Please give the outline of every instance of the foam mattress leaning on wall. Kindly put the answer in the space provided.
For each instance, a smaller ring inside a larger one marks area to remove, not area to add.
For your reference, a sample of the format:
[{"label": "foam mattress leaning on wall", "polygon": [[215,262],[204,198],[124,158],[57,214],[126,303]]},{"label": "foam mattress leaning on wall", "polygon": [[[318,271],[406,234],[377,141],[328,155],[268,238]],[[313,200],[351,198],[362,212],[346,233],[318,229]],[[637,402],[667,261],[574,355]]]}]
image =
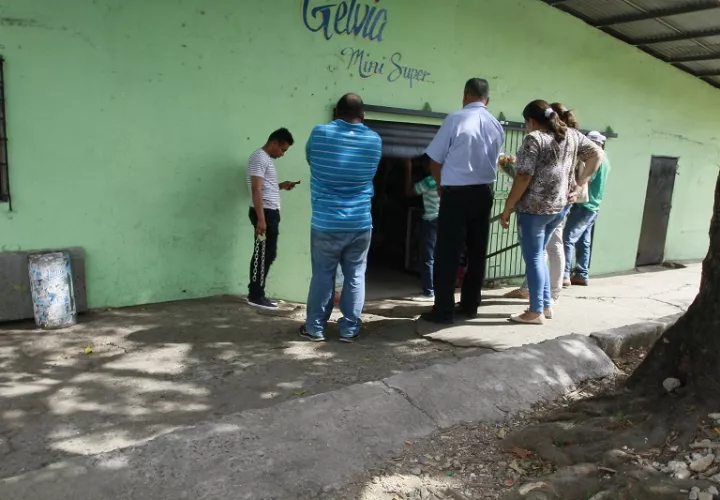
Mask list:
[{"label": "foam mattress leaning on wall", "polygon": [[54,329],[68,327],[77,323],[77,315],[72,278],[70,254],[66,252],[35,253],[28,256],[28,266],[33,304],[35,321],[40,328],[47,329]]}]

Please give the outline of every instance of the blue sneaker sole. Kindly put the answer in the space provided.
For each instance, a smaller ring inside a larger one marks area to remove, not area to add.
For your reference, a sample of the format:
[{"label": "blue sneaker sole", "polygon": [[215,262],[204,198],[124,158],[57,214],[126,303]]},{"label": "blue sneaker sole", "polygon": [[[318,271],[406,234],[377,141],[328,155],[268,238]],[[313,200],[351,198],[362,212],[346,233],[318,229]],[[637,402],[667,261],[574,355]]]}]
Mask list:
[{"label": "blue sneaker sole", "polygon": [[357,334],[356,336],[350,337],[340,337],[339,340],[340,342],[345,343],[354,343],[359,337]]}]

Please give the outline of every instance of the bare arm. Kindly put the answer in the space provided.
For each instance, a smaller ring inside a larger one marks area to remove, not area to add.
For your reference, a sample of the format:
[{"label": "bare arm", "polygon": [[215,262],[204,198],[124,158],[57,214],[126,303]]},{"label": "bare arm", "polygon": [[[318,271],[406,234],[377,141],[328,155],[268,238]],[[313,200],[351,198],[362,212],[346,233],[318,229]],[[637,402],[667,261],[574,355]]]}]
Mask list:
[{"label": "bare arm", "polygon": [[517,158],[516,171],[511,190],[505,203],[504,210],[501,216],[500,223],[506,229],[509,227],[510,215],[526,191],[535,173],[535,164],[539,149],[539,144],[536,138],[529,134],[524,140],[521,148],[518,152]]},{"label": "bare arm", "polygon": [[430,167],[431,173],[434,179],[439,190],[441,186],[441,176],[442,164],[438,163],[432,159],[430,162]]},{"label": "bare arm", "polygon": [[599,170],[603,157],[604,153],[601,151],[597,153],[585,160],[585,167],[582,173],[580,178],[578,178],[577,183],[580,186],[586,185],[597,171]]},{"label": "bare arm", "polygon": [[256,234],[260,235],[265,233],[266,225],[263,203],[263,194],[262,189],[264,178],[256,176],[251,176],[251,193],[253,204],[258,220]]},{"label": "bare arm", "polygon": [[587,138],[586,136],[579,134],[577,155],[579,159],[585,163],[585,167],[577,180],[577,185],[584,186],[598,170],[604,156],[604,151],[598,146]]},{"label": "bare arm", "polygon": [[533,176],[525,174],[517,174],[512,185],[511,190],[505,203],[505,210],[510,212],[514,209],[516,204],[520,200],[527,189]]}]

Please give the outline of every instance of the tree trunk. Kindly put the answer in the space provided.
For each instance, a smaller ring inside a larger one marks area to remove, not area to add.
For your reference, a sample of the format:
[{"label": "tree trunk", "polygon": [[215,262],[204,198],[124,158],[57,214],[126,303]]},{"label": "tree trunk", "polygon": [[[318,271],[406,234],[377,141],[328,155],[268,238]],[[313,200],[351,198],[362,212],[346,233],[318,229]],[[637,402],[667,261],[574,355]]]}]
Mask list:
[{"label": "tree trunk", "polygon": [[671,377],[678,378],[682,383],[699,396],[706,398],[720,396],[720,176],[718,176],[715,191],[714,207],[710,228],[710,247],[702,266],[702,275],[699,293],[685,314],[659,339],[646,358],[631,377],[628,383],[630,387],[657,390],[665,378]]}]

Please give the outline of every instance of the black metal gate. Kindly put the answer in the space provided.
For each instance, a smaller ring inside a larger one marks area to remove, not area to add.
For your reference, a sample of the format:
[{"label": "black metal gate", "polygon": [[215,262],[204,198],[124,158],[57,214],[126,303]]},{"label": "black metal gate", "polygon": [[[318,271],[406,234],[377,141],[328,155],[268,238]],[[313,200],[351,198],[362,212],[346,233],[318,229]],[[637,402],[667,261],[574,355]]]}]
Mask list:
[{"label": "black metal gate", "polygon": [[[505,230],[501,226],[499,220],[512,185],[512,179],[499,171],[494,187],[494,203],[491,222],[486,271],[486,280],[497,280],[525,276],[525,266],[520,249],[515,214],[511,216],[509,229]],[[525,128],[504,123],[506,135],[504,150],[505,154],[515,155],[519,149],[526,134]]]}]

